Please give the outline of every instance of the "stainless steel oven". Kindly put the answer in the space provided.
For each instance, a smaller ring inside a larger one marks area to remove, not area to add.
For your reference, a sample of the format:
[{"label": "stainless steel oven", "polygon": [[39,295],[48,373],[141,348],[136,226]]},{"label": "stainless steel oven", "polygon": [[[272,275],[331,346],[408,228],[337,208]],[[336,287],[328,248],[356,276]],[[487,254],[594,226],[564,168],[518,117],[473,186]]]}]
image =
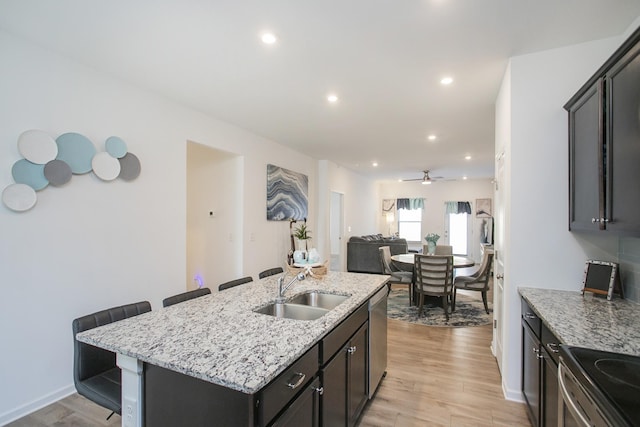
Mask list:
[{"label": "stainless steel oven", "polygon": [[558,415],[560,427],[611,427],[640,426],[640,408],[637,404],[640,400],[640,357],[576,347],[561,346],[558,373],[559,396]]}]

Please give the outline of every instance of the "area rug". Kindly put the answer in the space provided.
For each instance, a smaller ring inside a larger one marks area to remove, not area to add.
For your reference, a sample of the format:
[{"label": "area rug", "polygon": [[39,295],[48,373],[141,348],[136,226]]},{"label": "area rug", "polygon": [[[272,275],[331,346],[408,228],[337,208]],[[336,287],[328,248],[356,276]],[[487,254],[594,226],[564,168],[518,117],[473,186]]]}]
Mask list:
[{"label": "area rug", "polygon": [[448,327],[462,327],[479,326],[491,324],[492,320],[492,304],[489,302],[489,307],[490,315],[485,312],[483,304],[481,300],[477,300],[462,294],[458,293],[456,301],[456,311],[449,315],[449,320],[447,321],[442,307],[440,298],[430,301],[426,301],[422,311],[422,315],[418,317],[418,306],[409,306],[409,298],[407,289],[394,290],[389,294],[387,314],[388,318],[429,326]]}]

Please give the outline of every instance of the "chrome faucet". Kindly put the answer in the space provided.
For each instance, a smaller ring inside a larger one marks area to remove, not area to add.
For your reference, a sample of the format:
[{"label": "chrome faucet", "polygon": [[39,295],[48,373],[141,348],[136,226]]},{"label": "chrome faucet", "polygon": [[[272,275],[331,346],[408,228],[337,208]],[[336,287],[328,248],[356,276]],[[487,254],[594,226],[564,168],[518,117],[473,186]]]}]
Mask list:
[{"label": "chrome faucet", "polygon": [[276,299],[276,303],[285,303],[284,293],[293,283],[297,281],[301,281],[305,280],[306,276],[304,272],[300,272],[285,286],[283,286],[286,274],[284,274],[278,278],[278,295]]}]

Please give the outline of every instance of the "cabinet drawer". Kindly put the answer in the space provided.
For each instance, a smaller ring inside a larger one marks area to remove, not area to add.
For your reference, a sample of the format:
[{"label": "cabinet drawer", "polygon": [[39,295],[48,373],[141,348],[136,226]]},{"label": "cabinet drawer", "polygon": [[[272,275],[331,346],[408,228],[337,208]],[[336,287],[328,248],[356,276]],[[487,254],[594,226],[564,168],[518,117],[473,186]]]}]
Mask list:
[{"label": "cabinet drawer", "polygon": [[559,356],[559,349],[560,341],[549,329],[546,324],[542,323],[541,330],[541,343],[547,352],[551,357],[557,366],[559,362],[558,360]]},{"label": "cabinet drawer", "polygon": [[542,322],[538,316],[529,305],[523,297],[521,301],[522,313],[522,317],[523,321],[527,323],[534,333],[537,338],[540,338],[541,332],[541,326]]},{"label": "cabinet drawer", "polygon": [[320,363],[322,366],[329,361],[342,347],[358,329],[368,318],[368,302],[360,307],[326,336],[322,339],[322,347]]},{"label": "cabinet drawer", "polygon": [[319,345],[316,345],[302,356],[287,369],[261,391],[259,395],[260,405],[259,418],[260,416],[260,425],[266,425],[301,391],[305,389],[306,384],[314,378],[318,370],[319,350]]}]

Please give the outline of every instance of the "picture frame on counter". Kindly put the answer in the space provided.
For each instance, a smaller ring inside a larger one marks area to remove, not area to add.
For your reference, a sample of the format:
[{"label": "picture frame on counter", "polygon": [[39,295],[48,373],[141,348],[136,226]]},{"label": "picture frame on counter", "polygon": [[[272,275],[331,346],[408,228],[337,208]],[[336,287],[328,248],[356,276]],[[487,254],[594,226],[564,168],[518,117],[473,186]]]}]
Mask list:
[{"label": "picture frame on counter", "polygon": [[614,294],[618,294],[622,298],[624,298],[623,291],[619,274],[619,268],[617,263],[604,261],[592,260],[588,260],[585,265],[582,294],[589,292],[599,295],[607,295],[607,300],[611,300]]}]

